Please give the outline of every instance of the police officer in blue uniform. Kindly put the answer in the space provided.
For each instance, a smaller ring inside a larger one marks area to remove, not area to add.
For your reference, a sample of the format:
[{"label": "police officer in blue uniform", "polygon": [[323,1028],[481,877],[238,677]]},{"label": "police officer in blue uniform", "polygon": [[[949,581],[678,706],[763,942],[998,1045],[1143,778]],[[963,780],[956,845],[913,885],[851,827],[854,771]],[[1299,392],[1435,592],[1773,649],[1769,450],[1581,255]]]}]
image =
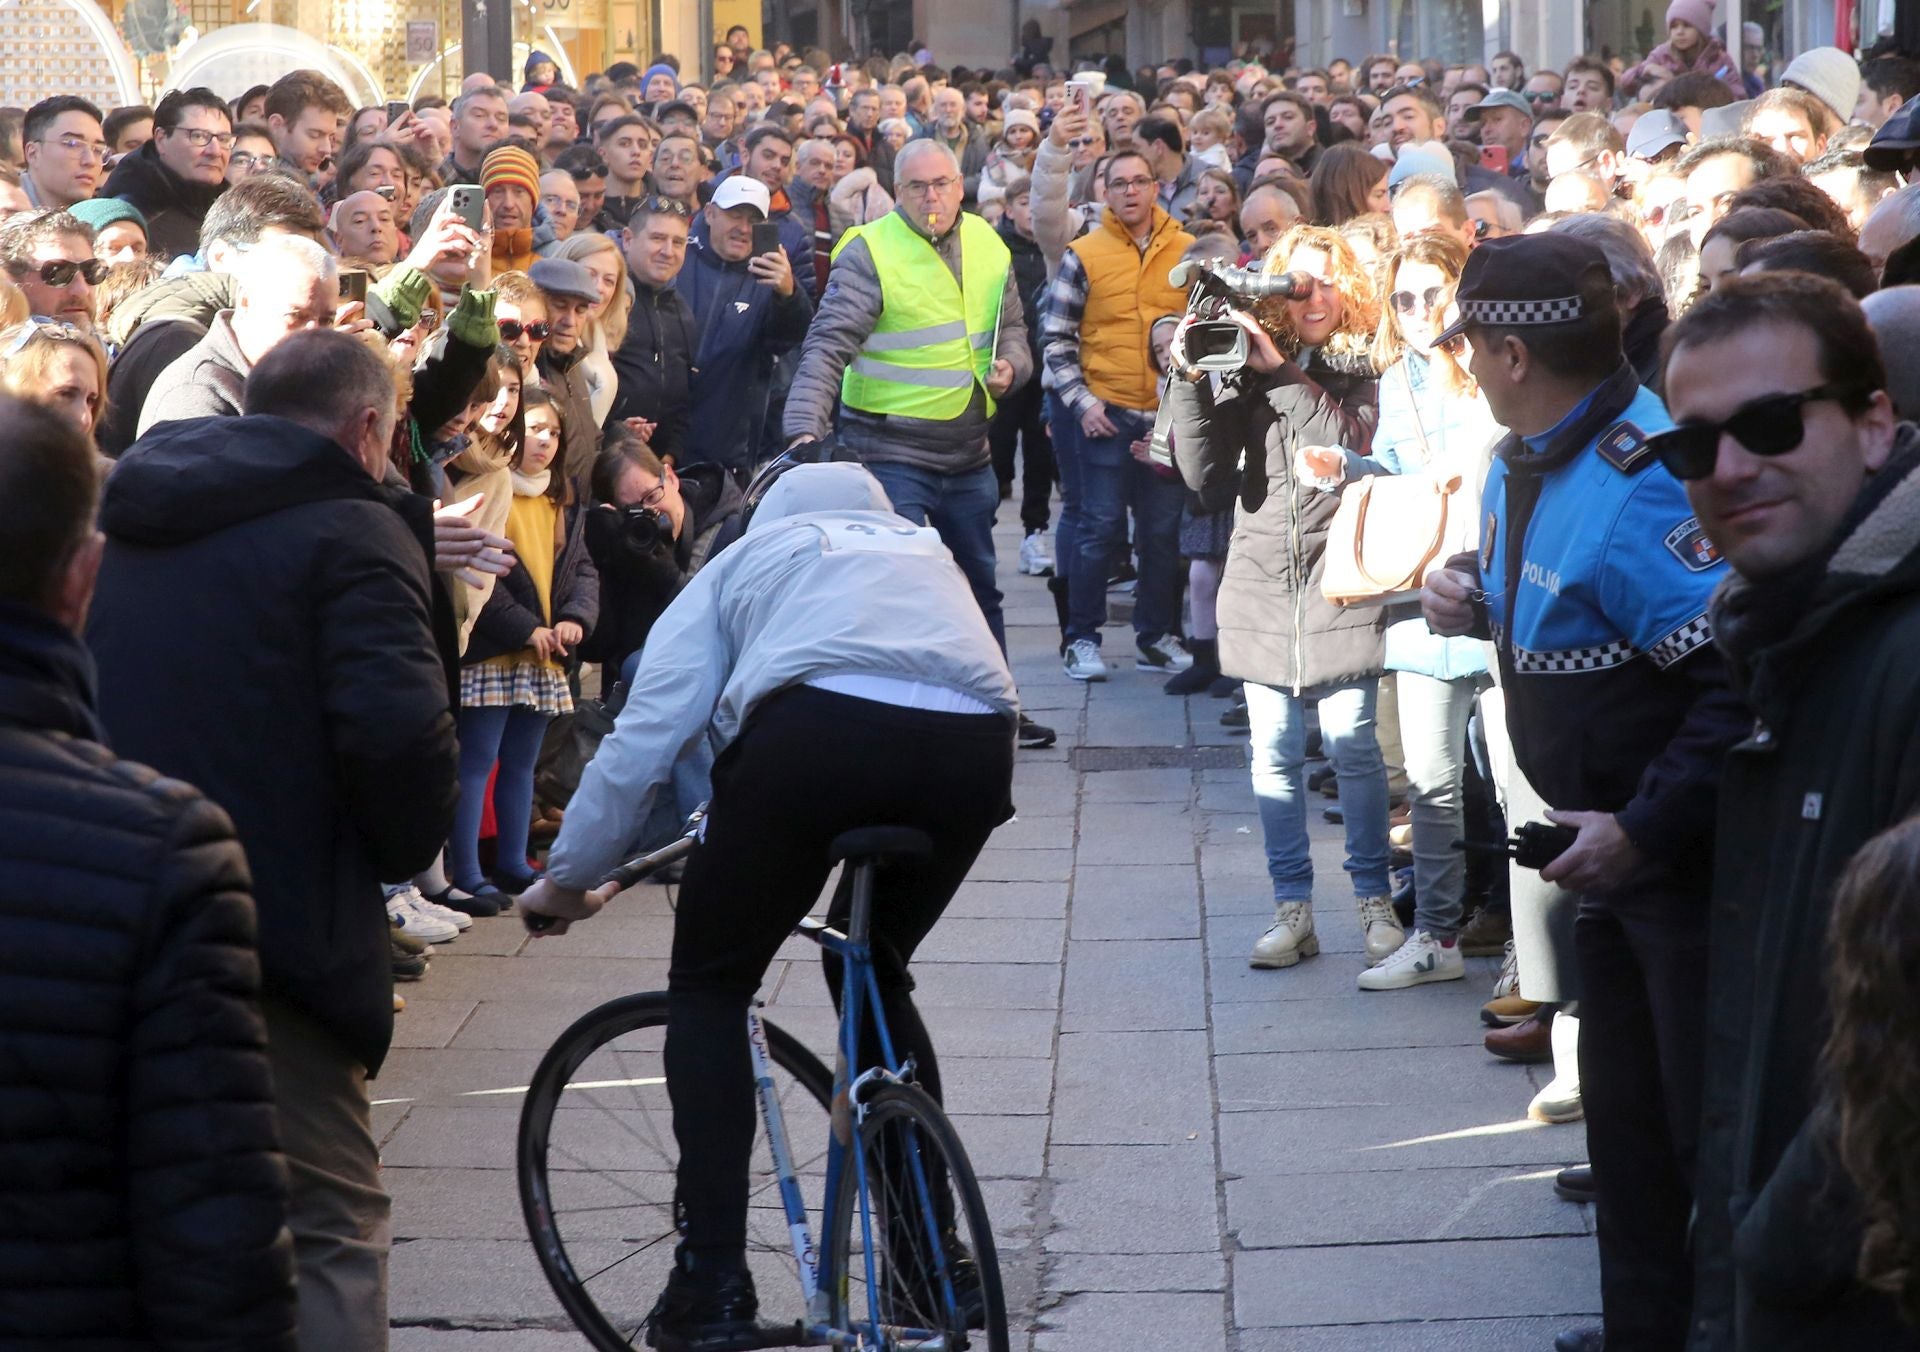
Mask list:
[{"label": "police officer in blue uniform", "polygon": [[1497,447],[1484,489],[1483,547],[1430,576],[1423,609],[1435,633],[1472,633],[1495,640],[1516,761],[1561,823],[1579,829],[1575,843],[1541,874],[1580,895],[1574,945],[1581,986],[1580,1073],[1596,1189],[1605,1330],[1571,1329],[1555,1342],[1565,1352],[1676,1352],[1685,1344],[1691,1289],[1687,1235],[1700,1099],[1709,856],[1719,764],[1748,721],[1728,688],[1707,620],[1707,600],[1727,569],[1697,524],[1683,489],[1646,448],[1646,436],[1672,425],[1661,399],[1641,386],[1622,355],[1620,319],[1604,256],[1592,244],[1552,232],[1488,242],[1472,253],[1457,290],[1460,320],[1440,338],[1469,345],[1469,369],[1509,434]]}]

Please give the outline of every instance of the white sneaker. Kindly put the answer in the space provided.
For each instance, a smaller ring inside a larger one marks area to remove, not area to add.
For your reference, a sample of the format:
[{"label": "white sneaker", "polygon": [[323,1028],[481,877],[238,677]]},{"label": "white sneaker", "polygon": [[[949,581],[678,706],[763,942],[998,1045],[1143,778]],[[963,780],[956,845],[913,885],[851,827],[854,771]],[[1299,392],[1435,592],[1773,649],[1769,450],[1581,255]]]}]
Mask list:
[{"label": "white sneaker", "polygon": [[407,899],[414,909],[431,918],[450,923],[463,932],[472,926],[473,917],[446,905],[430,901],[414,886],[409,886],[406,890]]},{"label": "white sneaker", "polygon": [[1168,634],[1156,637],[1142,637],[1137,640],[1139,656],[1136,660],[1136,668],[1175,674],[1184,672],[1191,668],[1194,659],[1177,635]]},{"label": "white sneaker", "polygon": [[1509,938],[1505,943],[1502,971],[1493,989],[1492,998],[1496,1000],[1520,995],[1518,983],[1519,972],[1514,941]]},{"label": "white sneaker", "polygon": [[1577,1056],[1579,1019],[1561,1012],[1555,1014],[1550,1032],[1555,1070],[1555,1078],[1533,1098],[1527,1110],[1531,1121],[1549,1124],[1564,1124],[1580,1121],[1584,1115]]},{"label": "white sneaker", "polygon": [[1403,945],[1406,937],[1398,922],[1389,896],[1357,898],[1359,921],[1364,935],[1366,955],[1370,966],[1379,964],[1394,953]]},{"label": "white sneaker", "polygon": [[1445,945],[1424,931],[1416,931],[1395,951],[1376,966],[1359,972],[1357,980],[1360,989],[1370,991],[1401,989],[1424,983],[1462,979],[1465,974],[1464,959],[1457,945]]},{"label": "white sneaker", "polygon": [[1101,656],[1099,645],[1091,639],[1075,640],[1069,647],[1064,660],[1065,673],[1072,679],[1085,682],[1103,681],[1107,679],[1108,669]]},{"label": "white sneaker", "polygon": [[431,944],[452,940],[461,931],[451,922],[435,918],[414,906],[414,897],[410,897],[411,888],[405,888],[388,895],[386,902],[387,913],[401,931]]},{"label": "white sneaker", "polygon": [[1311,905],[1305,902],[1285,902],[1276,905],[1274,924],[1256,941],[1249,959],[1249,966],[1259,969],[1277,969],[1296,965],[1302,958],[1316,955],[1319,951],[1319,943],[1314,932]]},{"label": "white sneaker", "polygon": [[1018,572],[1023,575],[1034,576],[1052,576],[1055,570],[1054,561],[1048,549],[1045,530],[1036,530],[1027,533],[1023,539],[1019,553]]}]

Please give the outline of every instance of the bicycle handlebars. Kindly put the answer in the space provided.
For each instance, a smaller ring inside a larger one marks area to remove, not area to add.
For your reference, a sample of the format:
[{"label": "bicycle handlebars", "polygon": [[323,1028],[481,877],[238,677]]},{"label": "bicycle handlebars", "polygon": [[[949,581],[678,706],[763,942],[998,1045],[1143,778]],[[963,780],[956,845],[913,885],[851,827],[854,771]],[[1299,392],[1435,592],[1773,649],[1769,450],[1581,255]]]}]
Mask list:
[{"label": "bicycle handlebars", "polygon": [[[654,851],[632,858],[609,873],[598,886],[617,884],[619,890],[624,890],[641,881],[659,869],[687,855],[700,841],[706,814],[706,804],[702,803],[687,819],[682,836]],[[542,934],[551,929],[558,917],[534,913],[523,915],[523,925],[530,934]]]}]

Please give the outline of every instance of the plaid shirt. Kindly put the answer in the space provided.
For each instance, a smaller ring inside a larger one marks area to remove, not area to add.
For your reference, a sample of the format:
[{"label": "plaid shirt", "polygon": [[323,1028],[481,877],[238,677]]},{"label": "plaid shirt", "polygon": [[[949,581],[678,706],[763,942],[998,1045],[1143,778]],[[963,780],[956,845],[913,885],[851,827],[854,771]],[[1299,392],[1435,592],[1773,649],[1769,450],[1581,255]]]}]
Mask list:
[{"label": "plaid shirt", "polygon": [[1079,254],[1070,248],[1064,253],[1059,269],[1044,296],[1040,318],[1043,355],[1055,398],[1064,402],[1078,416],[1102,407],[1102,401],[1087,387],[1081,365],[1081,326],[1087,300],[1087,275]]}]

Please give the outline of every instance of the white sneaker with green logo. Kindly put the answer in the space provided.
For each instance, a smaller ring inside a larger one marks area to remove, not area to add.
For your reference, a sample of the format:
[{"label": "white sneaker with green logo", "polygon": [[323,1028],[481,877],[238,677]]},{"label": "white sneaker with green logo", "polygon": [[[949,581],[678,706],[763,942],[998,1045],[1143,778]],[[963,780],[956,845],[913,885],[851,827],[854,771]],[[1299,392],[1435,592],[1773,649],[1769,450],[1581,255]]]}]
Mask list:
[{"label": "white sneaker with green logo", "polygon": [[1445,945],[1424,931],[1416,931],[1378,965],[1359,972],[1357,979],[1359,989],[1373,991],[1400,989],[1424,983],[1462,979],[1465,975],[1464,960],[1457,945]]}]

